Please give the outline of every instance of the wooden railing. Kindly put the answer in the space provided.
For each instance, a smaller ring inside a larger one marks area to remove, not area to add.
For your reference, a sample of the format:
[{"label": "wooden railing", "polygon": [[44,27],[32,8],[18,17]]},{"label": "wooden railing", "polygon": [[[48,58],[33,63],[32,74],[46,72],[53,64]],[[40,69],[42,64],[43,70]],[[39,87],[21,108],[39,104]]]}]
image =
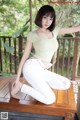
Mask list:
[{"label": "wooden railing", "polygon": [[[80,75],[80,60],[78,61],[77,62],[78,48],[78,42],[80,42],[80,37],[79,39],[78,35],[77,33],[75,38],[71,37],[58,38],[59,44],[59,48],[56,54],[57,56],[56,62],[54,66],[50,69],[52,70],[56,71],[55,72],[67,77],[70,77],[71,79],[75,79],[75,77],[79,77]],[[1,36],[0,39],[0,73],[3,72],[15,74],[17,73],[18,66],[22,55],[23,53],[26,41],[26,38],[21,37],[21,36],[17,38],[14,41],[11,37]],[[12,46],[14,49],[14,53],[10,54],[12,53],[7,52],[4,46],[5,42],[7,42],[7,44],[10,48]],[[54,63],[55,59],[53,58],[55,58],[53,55],[52,63]],[[79,67],[76,67],[77,66]]]}]

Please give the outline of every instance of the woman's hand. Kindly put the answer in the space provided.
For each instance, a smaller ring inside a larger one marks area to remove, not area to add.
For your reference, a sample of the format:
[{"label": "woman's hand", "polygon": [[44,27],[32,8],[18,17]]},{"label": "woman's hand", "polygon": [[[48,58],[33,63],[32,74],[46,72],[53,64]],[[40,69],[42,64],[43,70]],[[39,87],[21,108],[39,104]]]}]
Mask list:
[{"label": "woman's hand", "polygon": [[19,81],[17,80],[16,80],[12,82],[12,89],[15,88],[15,85],[16,87]]},{"label": "woman's hand", "polygon": [[11,95],[13,96],[20,91],[20,90],[22,86],[22,84],[19,80],[15,80],[14,82],[13,80],[12,86]]}]

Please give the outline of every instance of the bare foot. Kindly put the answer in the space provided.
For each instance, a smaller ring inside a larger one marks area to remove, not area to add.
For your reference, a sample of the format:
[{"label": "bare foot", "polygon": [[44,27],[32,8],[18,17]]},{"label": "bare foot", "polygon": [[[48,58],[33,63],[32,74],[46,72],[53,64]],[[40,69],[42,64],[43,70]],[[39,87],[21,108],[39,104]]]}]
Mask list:
[{"label": "bare foot", "polygon": [[11,96],[15,97],[13,96],[20,91],[23,84],[19,81],[16,85],[15,83],[12,87],[11,94]]}]

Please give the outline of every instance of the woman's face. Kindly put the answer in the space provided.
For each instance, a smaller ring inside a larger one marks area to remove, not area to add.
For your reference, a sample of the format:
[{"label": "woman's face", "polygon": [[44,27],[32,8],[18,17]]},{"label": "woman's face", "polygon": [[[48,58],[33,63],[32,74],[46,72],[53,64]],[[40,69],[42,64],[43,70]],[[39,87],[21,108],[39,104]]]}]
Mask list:
[{"label": "woman's face", "polygon": [[44,15],[42,19],[42,28],[43,28],[47,29],[49,26],[50,28],[50,26],[52,23],[53,22],[53,18],[50,17],[52,16]]}]

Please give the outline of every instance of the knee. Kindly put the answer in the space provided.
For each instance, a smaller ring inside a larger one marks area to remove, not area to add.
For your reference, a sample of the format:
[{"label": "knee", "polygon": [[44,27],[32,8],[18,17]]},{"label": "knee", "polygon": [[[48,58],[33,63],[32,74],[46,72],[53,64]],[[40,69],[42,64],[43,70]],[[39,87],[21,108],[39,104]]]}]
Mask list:
[{"label": "knee", "polygon": [[71,85],[71,83],[69,79],[67,79],[67,89],[69,89]]},{"label": "knee", "polygon": [[48,96],[46,99],[46,104],[45,102],[46,105],[53,104],[56,100],[56,99],[55,95],[51,96]]}]

